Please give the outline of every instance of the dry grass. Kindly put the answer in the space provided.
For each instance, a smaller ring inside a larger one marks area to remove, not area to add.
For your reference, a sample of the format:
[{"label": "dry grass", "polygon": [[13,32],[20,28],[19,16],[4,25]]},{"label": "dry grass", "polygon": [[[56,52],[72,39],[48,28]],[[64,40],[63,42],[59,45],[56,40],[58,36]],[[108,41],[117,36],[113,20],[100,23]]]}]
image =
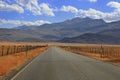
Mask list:
[{"label": "dry grass", "polygon": [[[101,57],[100,53],[92,53],[80,51],[81,50],[75,48],[79,48],[79,46],[73,46],[71,47],[73,48],[69,48],[72,46],[68,46],[69,47],[62,47],[62,49],[64,49],[68,51],[70,51],[74,53],[86,56],[100,60],[107,62],[109,62],[120,66],[120,56],[117,57],[112,55],[110,56],[105,56]],[[104,45],[105,46],[109,48],[110,47],[111,47],[111,45],[109,46],[110,45],[106,45],[108,46]],[[117,51],[115,52],[118,52],[120,49],[120,48],[115,50]],[[113,47],[112,45],[113,48],[116,48],[115,44]],[[97,45],[92,45],[92,47],[95,46]],[[117,45],[117,47],[120,47],[120,46]],[[89,46],[91,45],[87,46],[87,47],[91,47]],[[99,52],[98,50],[97,52]],[[84,45],[83,44],[83,46],[84,46]],[[97,46],[98,48],[98,45]],[[112,52],[112,54],[113,54],[113,53]],[[108,54],[107,53],[107,55],[108,55]]]},{"label": "dry grass", "polygon": [[[102,44],[88,44],[74,43],[65,43],[51,42],[0,42],[0,45],[48,45],[53,46],[51,45],[60,46],[98,46]],[[120,46],[120,45],[112,45],[106,44],[103,46]]]},{"label": "dry grass", "polygon": [[10,46],[15,45],[33,45],[31,46],[42,45],[40,46],[45,45],[48,43],[46,43],[34,42],[0,42],[0,45],[6,45],[7,46],[12,45]]},{"label": "dry grass", "polygon": [[0,57],[0,76],[3,76],[10,72],[11,70],[15,69],[26,61],[38,55],[47,49],[47,47],[42,47],[44,48],[40,48],[32,50],[28,52],[28,54],[27,58],[25,52],[18,53],[17,55],[17,53],[15,54],[10,55],[6,56]]}]

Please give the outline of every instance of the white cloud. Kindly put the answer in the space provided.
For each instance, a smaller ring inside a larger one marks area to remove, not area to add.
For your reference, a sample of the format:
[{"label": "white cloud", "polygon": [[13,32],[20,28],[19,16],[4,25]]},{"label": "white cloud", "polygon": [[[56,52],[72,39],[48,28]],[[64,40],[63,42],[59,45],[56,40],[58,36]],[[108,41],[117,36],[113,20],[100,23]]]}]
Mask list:
[{"label": "white cloud", "polygon": [[89,2],[97,2],[97,0],[89,0]]},{"label": "white cloud", "polygon": [[50,8],[48,4],[44,3],[39,4],[38,1],[39,0],[16,0],[17,4],[21,5],[22,6],[33,13],[35,15],[41,15],[54,16],[53,10]]},{"label": "white cloud", "polygon": [[100,11],[98,11],[94,9],[90,8],[89,10],[79,10],[79,13],[81,17],[89,17],[93,18],[98,19],[102,17],[103,17],[104,13]]},{"label": "white cloud", "polygon": [[70,12],[74,13],[78,13],[78,9],[72,6],[62,6],[61,11]]},{"label": "white cloud", "polygon": [[[106,6],[114,8],[115,9],[111,12],[104,12],[91,8],[87,9],[89,10],[77,9],[76,7],[72,6],[63,6],[59,9],[60,11],[69,12],[76,14],[78,15],[76,16],[84,17],[88,17],[96,19],[103,19],[107,22],[117,21],[120,20],[120,3],[119,2],[111,1],[112,2],[108,2],[106,5]],[[57,10],[58,12],[58,9]]]},{"label": "white cloud", "polygon": [[89,10],[79,10],[79,12],[80,16],[85,17],[89,17],[97,19],[100,19],[101,18],[108,22],[116,21],[120,20],[120,3],[118,2],[117,2],[111,1],[113,2],[109,2],[107,5],[107,6],[115,8],[116,9],[112,12],[104,12],[90,8]]},{"label": "white cloud", "polygon": [[2,1],[0,1],[0,11],[15,11],[20,13],[24,13],[24,9],[18,5],[16,4],[14,4],[10,5]]},{"label": "white cloud", "polygon": [[52,9],[50,8],[49,8],[48,4],[44,3],[40,4],[41,11],[42,13],[47,15],[50,16],[55,16]]},{"label": "white cloud", "polygon": [[21,5],[22,6],[26,6],[24,5],[31,3],[29,2],[33,0],[15,0],[17,4]]},{"label": "white cloud", "polygon": [[50,24],[52,22],[47,21],[39,20],[33,22],[31,21],[26,21],[14,20],[10,20],[0,19],[0,24],[9,24],[16,25],[20,25],[33,26],[38,26],[46,23]]},{"label": "white cloud", "polygon": [[[24,13],[24,10],[27,10],[33,13],[33,15],[44,15],[51,16],[55,16],[55,15],[52,8],[51,9],[47,3],[40,3],[42,4],[38,3],[38,0],[13,0],[9,1],[11,0],[7,0],[5,1],[0,1],[0,10],[3,11],[3,10],[6,11],[16,11],[20,13]],[[12,5],[12,1],[17,2],[13,4]],[[8,4],[9,3],[11,4]]]},{"label": "white cloud", "polygon": [[114,7],[112,8],[120,9],[120,3],[118,2],[112,1],[108,3],[107,6]]},{"label": "white cloud", "polygon": [[[55,7],[54,9],[49,7],[49,4],[45,3],[38,3],[38,0],[15,0],[16,4],[15,3],[13,4],[9,4],[2,1],[4,0],[0,1],[0,11],[16,11],[20,13],[24,13],[24,10],[27,10],[33,13],[33,15],[44,15],[51,16],[55,16],[54,11],[57,12],[59,11],[70,12],[78,16],[83,17],[90,17],[95,19],[99,19],[101,18],[108,22],[115,21],[116,21],[120,20],[120,4],[119,2],[111,1],[106,4],[106,6],[110,7],[114,9],[112,12],[104,12],[91,8],[87,9],[89,10],[78,9],[75,7],[70,5],[66,6],[64,4],[61,8],[57,8]],[[91,2],[95,2],[98,0],[88,0]],[[9,1],[10,3],[10,0]]]},{"label": "white cloud", "polygon": [[20,4],[28,10],[30,11],[35,15],[41,15],[42,13],[41,12],[41,8],[40,8],[38,3],[37,0],[26,0],[28,1],[22,0],[18,0],[23,2],[17,2]]}]

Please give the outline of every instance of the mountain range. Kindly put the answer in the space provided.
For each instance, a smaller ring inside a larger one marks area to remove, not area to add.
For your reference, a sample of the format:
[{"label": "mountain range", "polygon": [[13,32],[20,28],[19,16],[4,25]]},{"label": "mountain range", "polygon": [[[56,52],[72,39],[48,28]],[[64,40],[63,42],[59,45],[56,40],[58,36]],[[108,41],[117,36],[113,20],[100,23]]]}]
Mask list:
[{"label": "mountain range", "polygon": [[26,25],[16,27],[11,29],[1,28],[0,31],[0,41],[11,41],[28,42],[51,42],[55,41],[64,42],[68,42],[89,43],[110,43],[115,44],[120,43],[119,38],[120,40],[120,35],[119,37],[120,31],[120,21],[113,22],[109,23],[106,23],[104,20],[100,19],[92,19],[87,17],[85,18],[81,18],[77,17],[75,18],[61,22],[49,24],[44,24],[40,26],[24,26]]},{"label": "mountain range", "polygon": [[96,33],[85,33],[85,34],[75,37],[69,38],[65,38],[61,40],[59,40],[59,42],[70,43],[84,43],[97,44],[120,44],[120,38],[118,37],[111,36],[107,35],[104,35]]}]

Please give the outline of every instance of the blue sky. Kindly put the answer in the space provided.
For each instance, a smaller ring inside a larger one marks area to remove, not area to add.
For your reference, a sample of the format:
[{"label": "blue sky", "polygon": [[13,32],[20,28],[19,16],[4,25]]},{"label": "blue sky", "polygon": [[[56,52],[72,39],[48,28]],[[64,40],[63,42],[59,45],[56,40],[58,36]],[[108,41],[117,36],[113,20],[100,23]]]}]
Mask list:
[{"label": "blue sky", "polygon": [[106,21],[107,22],[117,21],[120,20],[120,0],[0,0],[0,27],[3,28],[9,28],[24,25],[36,25],[38,26],[46,23],[50,23],[59,22],[63,21],[67,19],[71,19],[75,17],[82,17],[80,18],[89,17],[95,19],[102,19]]}]

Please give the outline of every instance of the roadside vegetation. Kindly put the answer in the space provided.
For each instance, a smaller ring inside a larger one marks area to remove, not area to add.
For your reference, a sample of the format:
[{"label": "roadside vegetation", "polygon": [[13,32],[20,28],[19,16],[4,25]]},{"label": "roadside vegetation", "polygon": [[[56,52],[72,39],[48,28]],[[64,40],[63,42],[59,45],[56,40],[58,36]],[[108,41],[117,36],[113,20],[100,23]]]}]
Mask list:
[{"label": "roadside vegetation", "polygon": [[9,44],[9,45],[7,44],[3,45],[2,43],[0,46],[0,77],[2,77],[9,73],[10,72],[16,69],[20,66],[25,62],[35,57],[47,49],[48,47],[47,45],[33,44],[29,45],[31,44]]},{"label": "roadside vegetation", "polygon": [[78,46],[60,46],[61,48],[72,52],[78,54],[90,57],[104,61],[113,63],[114,64],[120,65],[120,46],[116,45],[83,45],[85,44]]}]

